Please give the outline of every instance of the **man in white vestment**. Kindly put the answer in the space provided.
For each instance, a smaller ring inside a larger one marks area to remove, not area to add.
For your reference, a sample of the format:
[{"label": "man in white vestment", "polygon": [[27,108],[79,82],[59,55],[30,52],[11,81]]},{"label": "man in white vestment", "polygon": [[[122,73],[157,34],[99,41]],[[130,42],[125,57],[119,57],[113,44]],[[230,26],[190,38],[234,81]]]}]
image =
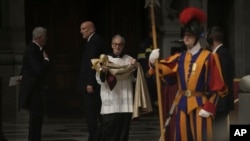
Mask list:
[{"label": "man in white vestment", "polygon": [[113,65],[113,67],[118,66],[125,66],[128,71],[125,75],[119,76],[120,72],[112,72],[108,64],[101,64],[100,70],[96,77],[97,81],[101,86],[101,95],[102,105],[101,109],[102,121],[100,130],[97,141],[128,141],[130,124],[131,122],[133,110],[133,88],[132,83],[134,70],[136,70],[138,64],[135,59],[128,55],[124,54],[123,50],[125,45],[125,39],[120,35],[116,35],[112,38],[112,42],[111,44],[113,51],[111,54],[107,55],[108,63]]}]

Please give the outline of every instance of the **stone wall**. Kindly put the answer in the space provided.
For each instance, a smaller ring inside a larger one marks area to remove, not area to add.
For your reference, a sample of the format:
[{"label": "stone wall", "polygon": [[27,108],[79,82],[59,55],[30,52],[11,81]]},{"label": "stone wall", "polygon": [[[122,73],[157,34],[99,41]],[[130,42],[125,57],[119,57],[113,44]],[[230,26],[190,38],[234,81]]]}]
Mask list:
[{"label": "stone wall", "polygon": [[8,118],[16,118],[17,112],[17,87],[9,87],[8,85],[10,76],[18,75],[20,71],[22,56],[22,52],[25,47],[25,39],[24,6],[24,0],[1,0],[1,9],[3,9],[1,13],[2,15],[0,31],[0,76],[2,79],[2,107],[3,119]]}]

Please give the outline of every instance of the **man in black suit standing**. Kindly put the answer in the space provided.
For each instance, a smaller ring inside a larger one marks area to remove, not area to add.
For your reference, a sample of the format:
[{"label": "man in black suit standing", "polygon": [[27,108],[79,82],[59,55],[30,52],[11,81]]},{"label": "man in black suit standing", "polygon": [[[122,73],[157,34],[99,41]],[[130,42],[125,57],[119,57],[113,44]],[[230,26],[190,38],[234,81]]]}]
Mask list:
[{"label": "man in black suit standing", "polygon": [[41,132],[43,120],[44,112],[44,98],[46,87],[46,78],[50,62],[47,53],[43,49],[43,48],[47,41],[47,30],[42,27],[35,27],[32,33],[32,41],[27,47],[23,55],[23,62],[21,72],[21,77],[22,77],[20,86],[19,101],[19,109],[27,109],[29,112],[29,130],[28,141],[41,141]]},{"label": "man in black suit standing", "polygon": [[100,54],[105,53],[106,53],[105,48],[105,44],[103,40],[95,31],[95,25],[90,21],[86,21],[81,24],[80,28],[80,32],[82,35],[83,39],[87,40],[83,53],[82,60],[80,75],[80,88],[84,98],[84,107],[85,113],[88,129],[89,134],[88,141],[93,141],[93,139],[97,131],[98,125],[98,121],[100,117],[101,100],[100,95],[100,85],[97,83],[95,75],[96,75],[96,72],[92,67],[91,59],[95,58],[99,58]]},{"label": "man in black suit standing", "polygon": [[230,111],[234,109],[233,85],[234,73],[234,62],[230,52],[229,51],[223,44],[223,32],[221,28],[214,25],[208,33],[207,37],[207,41],[211,50],[213,53],[217,53],[220,61],[223,78],[228,88],[228,95],[219,98],[216,108],[216,114],[214,120],[214,141],[225,141],[229,140],[229,131],[228,122],[227,124],[228,119],[227,118]]}]

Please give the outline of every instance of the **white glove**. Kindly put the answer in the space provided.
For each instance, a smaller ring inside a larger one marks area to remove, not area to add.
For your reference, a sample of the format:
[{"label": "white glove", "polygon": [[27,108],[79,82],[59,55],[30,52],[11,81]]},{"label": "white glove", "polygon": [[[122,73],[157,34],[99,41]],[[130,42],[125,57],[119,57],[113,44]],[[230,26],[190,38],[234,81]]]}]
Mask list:
[{"label": "white glove", "polygon": [[210,116],[210,115],[214,115],[213,114],[203,109],[202,108],[199,112],[199,116],[206,118]]},{"label": "white glove", "polygon": [[153,50],[152,51],[149,57],[149,62],[152,64],[154,64],[156,59],[160,58],[159,57],[160,52],[159,54],[160,49],[158,48]]}]

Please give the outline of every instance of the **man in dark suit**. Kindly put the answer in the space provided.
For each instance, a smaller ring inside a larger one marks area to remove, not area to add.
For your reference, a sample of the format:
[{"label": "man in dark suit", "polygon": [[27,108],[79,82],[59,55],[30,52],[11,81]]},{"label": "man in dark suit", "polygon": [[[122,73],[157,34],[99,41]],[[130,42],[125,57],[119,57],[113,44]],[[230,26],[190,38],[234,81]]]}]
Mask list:
[{"label": "man in dark suit", "polygon": [[47,30],[42,27],[37,27],[33,29],[32,37],[32,41],[27,47],[23,55],[23,63],[21,71],[21,76],[22,78],[20,86],[19,101],[19,109],[27,109],[29,112],[29,130],[28,141],[41,141],[41,132],[43,120],[44,112],[44,97],[46,86],[46,77],[48,70],[50,62],[48,56],[43,48],[46,43],[47,39]]},{"label": "man in dark suit", "polygon": [[209,45],[209,46],[213,53],[217,53],[220,61],[223,78],[228,88],[228,93],[225,97],[219,98],[216,108],[216,114],[214,120],[214,141],[225,141],[229,140],[229,133],[228,135],[229,129],[228,120],[227,118],[230,111],[234,109],[233,85],[234,73],[234,62],[232,57],[229,51],[223,44],[223,32],[221,28],[214,25],[208,33],[207,37],[207,41]]},{"label": "man in dark suit", "polygon": [[100,95],[100,85],[97,83],[95,75],[96,75],[96,72],[92,67],[91,59],[95,58],[99,58],[100,54],[105,53],[106,53],[105,48],[105,44],[101,37],[96,33],[95,32],[95,27],[92,21],[86,21],[81,24],[80,28],[80,32],[82,35],[83,39],[87,40],[83,53],[82,60],[80,75],[80,87],[82,94],[83,92],[84,100],[84,106],[87,123],[89,134],[88,141],[93,141],[93,139],[97,131],[98,125],[98,121],[100,117],[101,100]]}]

